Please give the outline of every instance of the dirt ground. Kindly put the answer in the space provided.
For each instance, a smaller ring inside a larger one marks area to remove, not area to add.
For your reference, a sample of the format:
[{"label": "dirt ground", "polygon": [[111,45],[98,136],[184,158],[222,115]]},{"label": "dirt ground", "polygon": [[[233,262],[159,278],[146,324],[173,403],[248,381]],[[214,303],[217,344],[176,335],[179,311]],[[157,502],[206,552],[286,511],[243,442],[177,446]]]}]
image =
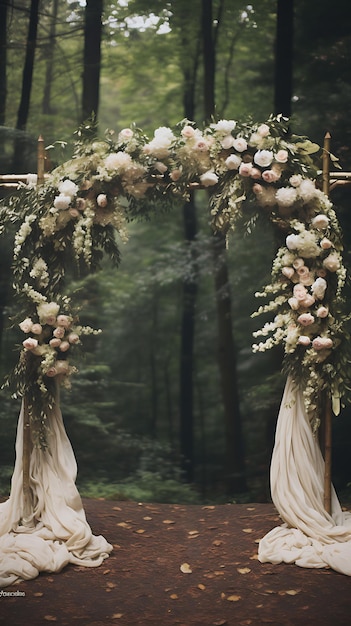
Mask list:
[{"label": "dirt ground", "polygon": [[0,597],[0,624],[8,626],[39,626],[55,623],[61,626],[248,626],[349,626],[351,622],[351,578],[327,569],[303,569],[293,565],[260,564],[256,557],[258,540],[281,521],[271,504],[236,504],[215,506],[150,504],[96,500],[84,500],[84,507],[94,534],[101,534],[115,547],[111,555],[99,568],[68,566],[58,574],[42,574],[36,579],[8,587],[6,591],[21,592],[20,596]]}]

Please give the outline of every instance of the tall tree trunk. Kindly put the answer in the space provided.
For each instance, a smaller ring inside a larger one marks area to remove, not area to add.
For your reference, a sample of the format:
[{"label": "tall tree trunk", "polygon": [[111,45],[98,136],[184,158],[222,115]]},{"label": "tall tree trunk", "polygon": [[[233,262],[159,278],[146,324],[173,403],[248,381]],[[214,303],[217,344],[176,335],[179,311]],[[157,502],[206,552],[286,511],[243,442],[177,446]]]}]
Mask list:
[{"label": "tall tree trunk", "polygon": [[[16,129],[20,131],[25,131],[26,129],[29,113],[33,74],[35,53],[37,40],[37,35],[39,15],[39,8],[40,0],[31,0],[29,22],[28,32],[26,46],[25,60],[22,78],[22,83],[21,98],[17,115]],[[13,169],[15,173],[25,169],[24,156],[26,152],[23,134],[21,132],[16,136],[15,143]]]},{"label": "tall tree trunk", "polygon": [[287,117],[291,116],[292,87],[293,49],[293,30],[294,8],[294,0],[277,0],[277,17],[276,38],[275,61],[275,82],[274,105],[274,111],[276,115],[281,114]]},{"label": "tall tree trunk", "polygon": [[8,2],[1,2],[0,5],[0,126],[4,126],[6,119],[6,110],[7,88],[7,20]]},{"label": "tall tree trunk", "polygon": [[[226,493],[231,494],[246,490],[242,426],[238,388],[236,361],[236,352],[232,328],[232,311],[225,237],[220,233],[213,235],[213,252],[218,332],[218,360],[225,420],[225,481]],[[202,21],[204,72],[204,105],[206,121],[210,120],[215,111],[215,49],[213,29],[212,0],[202,0]]]},{"label": "tall tree trunk", "polygon": [[53,0],[53,2],[48,44],[46,51],[46,63],[45,82],[42,105],[42,110],[43,114],[50,115],[53,113],[51,105],[51,95],[53,75],[56,30],[56,26],[58,11],[59,0]]},{"label": "tall tree trunk", "polygon": [[83,73],[82,108],[82,122],[94,117],[97,119],[99,103],[100,75],[101,65],[101,48],[102,24],[103,0],[87,0],[85,11],[84,42]]}]

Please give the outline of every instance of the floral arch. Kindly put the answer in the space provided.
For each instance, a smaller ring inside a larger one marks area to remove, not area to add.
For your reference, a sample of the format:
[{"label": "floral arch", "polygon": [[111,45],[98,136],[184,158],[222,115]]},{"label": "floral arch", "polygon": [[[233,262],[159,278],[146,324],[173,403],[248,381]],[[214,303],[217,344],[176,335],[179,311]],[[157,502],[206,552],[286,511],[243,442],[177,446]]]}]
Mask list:
[{"label": "floral arch", "polygon": [[[119,242],[127,239],[128,221],[163,206],[186,200],[190,189],[206,188],[209,195],[210,222],[214,230],[229,236],[231,230],[254,221],[262,213],[279,229],[283,242],[273,261],[271,280],[257,296],[268,299],[255,314],[270,313],[273,319],[255,333],[254,351],[260,352],[280,343],[285,347],[284,369],[290,385],[282,407],[298,408],[306,418],[314,447],[312,432],[317,430],[326,397],[337,414],[347,394],[344,348],[346,316],[342,314],[343,295],[346,273],[342,258],[342,235],[332,203],[318,185],[321,175],[321,149],[306,138],[291,134],[287,119],[271,116],[265,123],[242,123],[231,120],[219,120],[202,129],[185,119],[174,128],[159,127],[150,139],[137,127],[122,129],[118,135],[108,131],[104,140],[85,141],[80,131],[73,158],[45,177],[29,175],[19,191],[3,201],[0,216],[0,233],[14,224],[13,277],[19,312],[17,322],[24,335],[18,362],[12,377],[16,395],[22,397],[22,437],[19,449],[27,451],[14,475],[19,481],[12,488],[0,534],[10,539],[10,551],[17,541],[14,525],[35,527],[42,512],[30,481],[34,455],[41,482],[46,483],[52,467],[40,468],[52,453],[53,435],[66,445],[60,415],[54,425],[53,414],[59,412],[58,385],[69,385],[74,368],[74,355],[85,334],[100,332],[81,325],[65,284],[66,271],[73,258],[78,267],[94,272],[104,254],[119,264]],[[86,538],[86,551],[69,549],[66,558],[98,565],[111,549],[107,542],[99,543],[84,526],[84,516],[78,506],[77,512]],[[266,546],[262,543],[261,560],[277,559]],[[318,515],[333,524],[330,513],[318,509]],[[6,570],[0,577],[5,582],[14,579]],[[20,519],[14,519],[15,508],[21,511]],[[72,471],[70,479],[74,483],[74,464],[71,458]],[[289,513],[282,517],[290,524]],[[48,567],[38,564],[37,571]],[[295,518],[291,525],[299,528]]]}]

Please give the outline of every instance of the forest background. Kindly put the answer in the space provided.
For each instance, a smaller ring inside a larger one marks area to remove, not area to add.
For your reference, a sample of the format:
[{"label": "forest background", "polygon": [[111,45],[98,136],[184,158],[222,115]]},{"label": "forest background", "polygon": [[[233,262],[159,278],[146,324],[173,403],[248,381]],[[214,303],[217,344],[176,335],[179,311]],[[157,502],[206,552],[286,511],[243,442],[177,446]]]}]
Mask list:
[{"label": "forest background", "polygon": [[[193,194],[190,202],[171,211],[156,210],[150,219],[129,224],[130,241],[122,247],[122,261],[118,270],[105,265],[100,273],[74,280],[81,301],[81,321],[104,331],[87,342],[71,390],[63,392],[61,402],[65,425],[78,461],[78,486],[82,495],[173,502],[266,501],[269,497],[269,465],[284,380],[279,350],[253,356],[250,343],[257,323],[249,316],[258,307],[253,294],[261,288],[270,272],[276,244],[275,237],[267,225],[258,223],[251,233],[231,233],[228,249],[211,233],[205,192]],[[343,170],[351,170],[351,130],[348,117],[351,106],[351,6],[348,0],[254,0],[249,4],[241,0],[145,1],[0,0],[0,174],[36,172],[37,136],[44,136],[48,170],[70,157],[79,126],[92,138],[135,124],[150,136],[158,126],[173,126],[186,117],[200,126],[211,117],[263,122],[273,113],[290,117],[291,130],[321,144],[327,130],[332,134],[332,149]],[[16,307],[11,290],[11,254],[13,233],[5,233],[1,240],[0,287],[1,378],[17,362],[19,331],[11,326],[11,313]],[[0,393],[0,494],[7,496],[13,467],[18,405],[4,389]],[[347,406],[333,422],[333,481],[339,491],[347,492],[351,478],[351,410]],[[350,266],[351,223],[350,188],[338,188],[332,195],[344,233],[345,261]],[[88,121],[94,112],[97,124]]]}]

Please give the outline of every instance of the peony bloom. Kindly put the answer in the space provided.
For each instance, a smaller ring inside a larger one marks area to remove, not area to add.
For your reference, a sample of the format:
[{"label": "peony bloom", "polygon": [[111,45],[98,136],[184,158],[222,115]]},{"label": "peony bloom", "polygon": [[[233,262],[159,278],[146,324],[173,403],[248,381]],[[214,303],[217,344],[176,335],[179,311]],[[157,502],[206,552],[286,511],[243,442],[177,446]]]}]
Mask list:
[{"label": "peony bloom", "polygon": [[235,128],[236,124],[236,121],[232,120],[220,120],[215,124],[213,124],[213,129],[219,133],[226,135],[230,134]]},{"label": "peony bloom", "polygon": [[102,208],[104,208],[107,206],[108,202],[106,194],[99,194],[96,199],[97,205]]},{"label": "peony bloom", "polygon": [[246,149],[247,151],[247,141],[243,138],[241,137],[237,137],[233,142],[233,146],[235,150],[239,152],[244,152]]},{"label": "peony bloom", "polygon": [[330,253],[329,256],[324,259],[323,264],[324,268],[331,272],[336,272],[340,267],[340,259],[337,253]]},{"label": "peony bloom", "polygon": [[63,210],[67,209],[71,202],[71,196],[62,193],[55,197],[54,202],[54,207],[59,210]]},{"label": "peony bloom", "polygon": [[38,340],[34,338],[26,338],[22,343],[23,347],[27,350],[34,350],[38,345]]},{"label": "peony bloom", "polygon": [[311,344],[311,340],[308,336],[304,335],[300,335],[298,339],[298,344],[302,345],[306,347],[310,345]]},{"label": "peony bloom", "polygon": [[317,300],[322,300],[324,296],[327,287],[327,283],[325,279],[321,277],[318,277],[312,286],[312,292],[315,298],[319,299]]},{"label": "peony bloom", "polygon": [[61,326],[58,326],[58,327],[54,329],[53,334],[54,337],[62,339],[64,337],[65,333],[65,328]]},{"label": "peony bloom", "polygon": [[218,182],[218,177],[213,170],[209,170],[200,176],[200,180],[201,184],[205,187],[216,185]]},{"label": "peony bloom", "polygon": [[246,163],[242,162],[240,165],[239,170],[239,174],[245,177],[250,177],[253,169],[252,163]]},{"label": "peony bloom", "polygon": [[298,247],[299,240],[299,236],[295,234],[291,234],[286,237],[286,245],[289,250],[296,250]]},{"label": "peony bloom", "polygon": [[305,263],[303,259],[299,257],[298,257],[296,258],[295,258],[292,264],[295,269],[297,270],[302,267],[304,267],[304,263]]},{"label": "peony bloom", "polygon": [[59,311],[59,305],[54,302],[43,302],[38,305],[37,311],[39,318],[41,324],[45,324],[54,325],[56,322],[56,318]]},{"label": "peony bloom", "polygon": [[299,194],[302,199],[306,202],[310,201],[312,199],[316,196],[316,191],[315,184],[309,179],[302,179],[302,180],[299,186]]},{"label": "peony bloom", "polygon": [[238,169],[242,161],[240,157],[234,154],[230,154],[225,161],[225,164],[228,169],[229,170],[233,170]]},{"label": "peony bloom", "polygon": [[205,139],[202,138],[197,140],[194,146],[194,150],[196,150],[200,152],[208,152],[209,148],[209,144],[208,143]]},{"label": "peony bloom", "polygon": [[118,151],[117,153],[112,153],[107,156],[104,162],[105,166],[108,171],[120,170],[124,170],[131,166],[132,162],[132,159],[130,155],[122,151]]},{"label": "peony bloom", "polygon": [[318,229],[319,230],[325,230],[328,226],[329,222],[329,218],[325,215],[323,214],[319,214],[313,218],[311,222],[313,227]]},{"label": "peony bloom", "polygon": [[332,348],[333,342],[331,339],[327,337],[323,337],[319,336],[320,337],[317,337],[313,340],[312,345],[315,350],[320,350]]},{"label": "peony bloom", "polygon": [[279,189],[278,189],[276,193],[276,199],[279,206],[286,207],[292,206],[296,201],[297,197],[297,193],[295,188],[289,187],[283,187]]},{"label": "peony bloom", "polygon": [[298,309],[300,305],[299,301],[296,297],[292,297],[288,299],[288,303],[292,310],[298,310]]},{"label": "peony bloom", "polygon": [[302,313],[298,318],[297,320],[299,324],[300,324],[303,326],[308,326],[314,323],[314,318],[312,314],[308,313]]},{"label": "peony bloom", "polygon": [[275,155],[275,160],[280,163],[286,163],[288,159],[288,154],[287,150],[283,149],[280,149]]},{"label": "peony bloom", "polygon": [[172,131],[169,127],[160,127],[154,131],[154,137],[149,144],[148,143],[145,147],[147,153],[151,153],[159,159],[162,159],[169,155],[169,150],[175,138],[175,137]]},{"label": "peony bloom", "polygon": [[254,157],[254,161],[258,166],[263,167],[269,167],[273,160],[273,152],[268,150],[259,150],[255,153]]},{"label": "peony bloom", "polygon": [[31,318],[26,318],[26,319],[22,321],[19,325],[20,329],[25,333],[27,333],[31,332],[33,324]]},{"label": "peony bloom", "polygon": [[72,197],[71,198],[76,195],[79,189],[77,185],[72,181],[68,179],[62,181],[58,186],[59,193],[65,195]]}]

